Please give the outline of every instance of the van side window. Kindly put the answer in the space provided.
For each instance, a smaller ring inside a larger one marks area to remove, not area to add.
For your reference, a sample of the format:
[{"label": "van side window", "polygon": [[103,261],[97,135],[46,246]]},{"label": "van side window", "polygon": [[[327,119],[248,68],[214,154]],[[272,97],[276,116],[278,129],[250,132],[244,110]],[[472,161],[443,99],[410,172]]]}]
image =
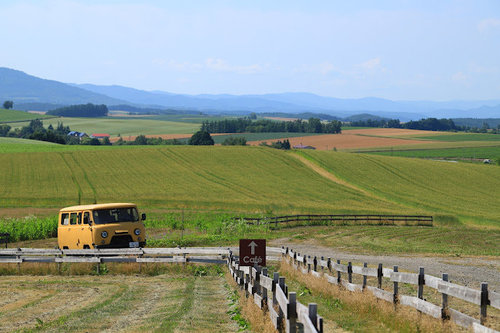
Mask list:
[{"label": "van side window", "polygon": [[78,222],[79,218],[79,214],[77,213],[71,213],[70,218],[70,224],[72,225],[76,225]]},{"label": "van side window", "polygon": [[82,214],[83,213],[78,213],[78,219],[77,217],[78,224],[81,224],[82,222],[82,218],[81,220]]},{"label": "van side window", "polygon": [[88,212],[84,212],[83,219],[83,224],[90,224],[90,213]]},{"label": "van side window", "polygon": [[61,225],[69,225],[69,215],[68,213],[65,213],[61,214]]}]

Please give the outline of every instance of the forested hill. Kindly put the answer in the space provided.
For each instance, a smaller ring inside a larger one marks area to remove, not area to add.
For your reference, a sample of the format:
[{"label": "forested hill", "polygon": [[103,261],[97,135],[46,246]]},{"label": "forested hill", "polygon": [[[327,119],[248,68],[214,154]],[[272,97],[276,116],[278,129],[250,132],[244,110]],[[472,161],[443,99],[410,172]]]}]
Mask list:
[{"label": "forested hill", "polygon": [[92,92],[56,81],[43,79],[29,75],[23,72],[7,68],[0,67],[0,101],[7,100],[12,100],[15,104],[20,103],[49,103],[61,105],[90,103],[101,104],[122,104],[123,101],[100,94]]}]

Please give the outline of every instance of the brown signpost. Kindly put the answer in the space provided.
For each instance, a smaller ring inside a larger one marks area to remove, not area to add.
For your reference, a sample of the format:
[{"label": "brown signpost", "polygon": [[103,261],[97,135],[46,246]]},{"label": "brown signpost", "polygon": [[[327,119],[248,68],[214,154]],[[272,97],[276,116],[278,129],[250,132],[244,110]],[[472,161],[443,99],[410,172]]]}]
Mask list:
[{"label": "brown signpost", "polygon": [[260,266],[266,266],[266,239],[240,239],[239,247],[240,261],[240,266],[253,266],[256,264]]}]

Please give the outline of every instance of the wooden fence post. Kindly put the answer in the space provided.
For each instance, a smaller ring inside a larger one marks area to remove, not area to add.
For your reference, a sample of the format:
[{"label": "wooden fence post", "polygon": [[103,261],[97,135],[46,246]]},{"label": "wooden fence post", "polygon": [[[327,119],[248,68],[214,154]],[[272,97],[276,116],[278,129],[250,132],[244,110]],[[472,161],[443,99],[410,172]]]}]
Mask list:
[{"label": "wooden fence post", "polygon": [[489,302],[488,299],[488,283],[485,282],[481,283],[480,311],[480,321],[481,325],[484,325],[486,321],[487,315],[487,306]]},{"label": "wooden fence post", "polygon": [[313,267],[314,271],[318,272],[317,271],[317,257],[315,256],[313,260]]},{"label": "wooden fence post", "polygon": [[[448,307],[448,296],[446,293],[442,293],[442,303],[441,316],[443,320],[447,320],[451,318],[450,317]],[[446,282],[448,282],[448,275],[447,273],[443,273],[442,276],[442,280]]]},{"label": "wooden fence post", "polygon": [[419,299],[423,299],[423,290],[425,282],[424,269],[424,267],[419,267],[418,283],[418,287],[417,296]]},{"label": "wooden fence post", "polygon": [[278,302],[276,296],[276,292],[279,281],[279,273],[275,272],[274,271],[273,278],[272,286],[273,296],[273,300],[272,305],[274,306],[278,304]]},{"label": "wooden fence post", "polygon": [[383,279],[382,280],[383,274],[383,267],[382,263],[379,263],[377,272],[378,286],[379,289],[382,289],[382,285]]},{"label": "wooden fence post", "polygon": [[[394,282],[393,297],[394,306],[395,308],[398,302],[398,282]],[[398,266],[394,266],[393,269],[394,272],[398,272]]]},{"label": "wooden fence post", "polygon": [[[340,285],[341,281],[341,274],[340,270],[337,270],[337,284]],[[340,266],[341,262],[340,260],[339,260],[337,260],[337,264],[339,264]]]},{"label": "wooden fence post", "polygon": [[[367,284],[367,275],[364,274],[363,276],[363,280],[362,289],[364,290],[366,288]],[[367,263],[365,262],[363,266],[365,268],[367,268]]]},{"label": "wooden fence post", "polygon": [[327,267],[330,273],[331,273],[331,259],[332,258],[328,257],[327,262]]},{"label": "wooden fence post", "polygon": [[248,287],[249,282],[250,283],[249,279],[250,280],[249,274],[247,274],[245,273],[244,287],[245,291],[245,295],[248,299],[249,296]]},{"label": "wooden fence post", "polygon": [[286,309],[287,315],[287,333],[293,333],[297,332],[297,315],[296,306],[297,308],[296,293],[294,292],[290,292],[288,296],[288,309]]},{"label": "wooden fence post", "polygon": [[[261,288],[262,297],[264,302],[264,308],[268,306],[268,292],[267,288]],[[264,267],[263,269],[262,267],[262,275],[267,277],[268,275],[268,269]]]},{"label": "wooden fence post", "polygon": [[352,262],[348,262],[348,268],[347,266],[348,274],[348,282],[351,283],[352,283]]},{"label": "wooden fence post", "polygon": [[319,330],[317,316],[317,304],[315,303],[309,303],[308,305],[308,309],[309,317],[311,321],[316,329],[317,330]]}]

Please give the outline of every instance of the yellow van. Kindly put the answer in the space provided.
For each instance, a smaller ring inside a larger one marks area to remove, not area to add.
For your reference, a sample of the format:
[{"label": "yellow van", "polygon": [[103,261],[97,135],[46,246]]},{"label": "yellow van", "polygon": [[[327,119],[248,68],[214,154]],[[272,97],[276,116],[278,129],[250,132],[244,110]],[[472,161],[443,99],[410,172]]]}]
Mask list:
[{"label": "yellow van", "polygon": [[60,249],[86,249],[144,247],[146,244],[145,228],[143,222],[146,218],[145,214],[139,215],[136,205],[131,203],[110,203],[106,204],[100,204],[73,206],[61,209],[59,213],[58,234],[58,245]]}]

